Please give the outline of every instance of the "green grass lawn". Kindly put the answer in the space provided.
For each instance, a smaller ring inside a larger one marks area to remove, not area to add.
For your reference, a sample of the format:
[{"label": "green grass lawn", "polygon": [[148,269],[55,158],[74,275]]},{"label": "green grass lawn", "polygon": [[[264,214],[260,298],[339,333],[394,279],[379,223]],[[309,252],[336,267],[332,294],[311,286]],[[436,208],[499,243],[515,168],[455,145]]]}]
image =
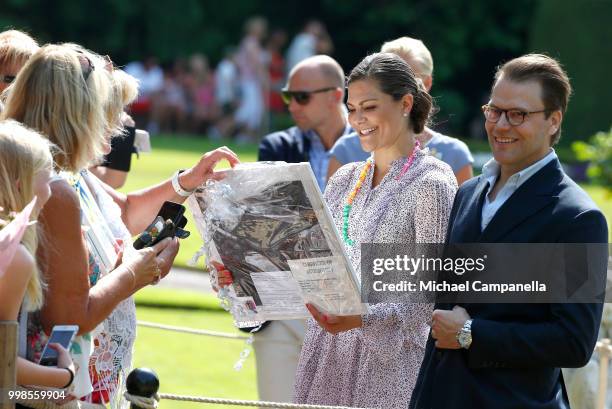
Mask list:
[{"label": "green grass lawn", "polygon": [[[139,327],[135,348],[134,367],[147,367],[156,371],[160,380],[160,392],[186,395],[255,400],[257,395],[254,354],[250,355],[241,371],[235,371],[233,367],[245,345],[245,341],[173,332],[151,328]],[[140,291],[136,296],[138,320],[155,322],[164,324],[231,333],[243,334],[234,328],[230,315],[218,307],[218,300],[213,296],[194,292],[170,290],[149,287]],[[224,406],[162,400],[159,409],[193,409],[232,406]],[[179,304],[182,308],[168,308]]]}]

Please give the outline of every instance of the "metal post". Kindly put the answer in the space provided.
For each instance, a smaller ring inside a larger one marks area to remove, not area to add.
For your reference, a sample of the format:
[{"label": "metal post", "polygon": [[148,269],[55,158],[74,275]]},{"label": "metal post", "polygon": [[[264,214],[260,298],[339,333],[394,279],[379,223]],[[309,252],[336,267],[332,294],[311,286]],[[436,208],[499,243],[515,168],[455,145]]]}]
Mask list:
[{"label": "metal post", "polygon": [[597,409],[605,409],[606,397],[607,393],[608,373],[609,361],[611,353],[610,339],[603,339],[598,343],[597,348],[599,355],[599,384],[597,398]]},{"label": "metal post", "polygon": [[[146,368],[137,368],[132,370],[128,376],[126,382],[126,386],[127,392],[131,395],[149,398],[154,396],[159,389],[159,380],[157,375],[153,370]],[[145,409],[132,403],[130,407],[132,409]]]},{"label": "metal post", "polygon": [[16,360],[18,348],[18,323],[15,321],[0,321],[0,405],[0,409],[15,409],[15,402],[8,399],[8,391],[16,389]]}]

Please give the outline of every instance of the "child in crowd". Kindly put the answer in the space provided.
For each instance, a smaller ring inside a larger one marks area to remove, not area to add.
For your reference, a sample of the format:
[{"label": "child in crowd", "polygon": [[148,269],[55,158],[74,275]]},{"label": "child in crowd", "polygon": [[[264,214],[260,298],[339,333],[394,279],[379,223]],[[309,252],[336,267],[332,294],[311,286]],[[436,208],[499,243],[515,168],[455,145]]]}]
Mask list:
[{"label": "child in crowd", "polygon": [[[0,220],[9,221],[17,212],[24,212],[25,221],[17,217],[16,223],[22,225],[9,227],[2,223],[5,228],[4,233],[0,230],[0,236],[12,236],[0,238],[0,250],[5,267],[0,269],[0,307],[0,320],[14,321],[25,316],[27,312],[39,309],[43,303],[43,286],[35,256],[38,242],[37,224],[31,222],[25,226],[28,220],[35,220],[50,196],[49,184],[52,172],[53,161],[48,140],[37,133],[12,120],[0,121]],[[49,345],[58,352],[58,367],[49,367],[38,365],[24,359],[26,338],[19,336],[20,356],[17,362],[17,384],[64,388],[70,387],[74,376],[74,367],[67,350],[58,344]],[[19,245],[10,245],[12,240],[20,240]],[[22,325],[26,322],[20,319]]]}]

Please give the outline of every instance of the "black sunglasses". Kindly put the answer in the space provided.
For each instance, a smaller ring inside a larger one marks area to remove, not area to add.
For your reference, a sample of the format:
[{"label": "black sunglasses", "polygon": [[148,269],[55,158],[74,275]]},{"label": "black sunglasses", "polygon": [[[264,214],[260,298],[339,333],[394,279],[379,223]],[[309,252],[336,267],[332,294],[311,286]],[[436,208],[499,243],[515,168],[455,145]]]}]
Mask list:
[{"label": "black sunglasses", "polygon": [[5,76],[0,76],[0,82],[7,83],[5,84],[10,84],[15,80],[16,76],[12,75],[3,75]]},{"label": "black sunglasses", "polygon": [[310,91],[291,91],[285,88],[281,90],[281,96],[285,104],[289,104],[292,98],[300,105],[307,105],[310,101],[311,95],[317,93],[325,92],[337,89],[337,87],[327,87],[319,89]]}]

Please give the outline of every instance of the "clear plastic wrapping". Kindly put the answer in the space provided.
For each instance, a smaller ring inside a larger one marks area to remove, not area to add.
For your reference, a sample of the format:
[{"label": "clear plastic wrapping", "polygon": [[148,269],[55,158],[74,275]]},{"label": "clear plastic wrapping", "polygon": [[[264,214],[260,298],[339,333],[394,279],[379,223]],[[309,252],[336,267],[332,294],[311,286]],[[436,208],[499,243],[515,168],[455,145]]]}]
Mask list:
[{"label": "clear plastic wrapping", "polygon": [[204,243],[198,255],[205,255],[213,286],[218,287],[213,261],[223,264],[233,274],[234,283],[229,287],[220,290],[219,295],[233,315],[237,325],[241,327],[256,326],[260,321],[303,318],[310,316],[304,304],[311,303],[324,312],[337,315],[352,315],[366,312],[360,300],[358,279],[346,256],[339,236],[308,163],[294,164],[275,162],[243,164],[234,169],[226,171],[223,180],[209,182],[194,193],[189,200],[188,204]]}]

